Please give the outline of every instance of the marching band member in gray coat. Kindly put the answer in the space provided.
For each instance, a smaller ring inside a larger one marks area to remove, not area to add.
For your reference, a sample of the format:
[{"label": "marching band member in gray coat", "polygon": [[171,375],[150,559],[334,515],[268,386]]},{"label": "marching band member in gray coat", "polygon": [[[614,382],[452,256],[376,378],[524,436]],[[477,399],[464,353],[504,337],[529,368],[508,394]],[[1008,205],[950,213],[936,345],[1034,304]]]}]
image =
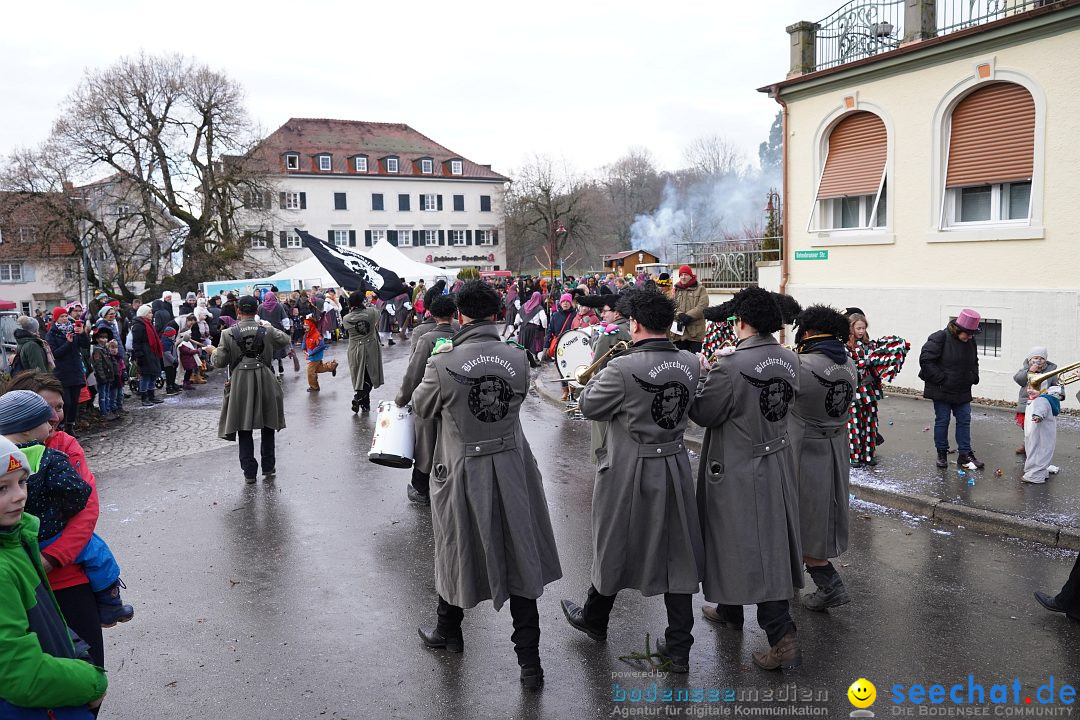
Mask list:
[{"label": "marching band member in gray coat", "polygon": [[857,368],[843,346],[850,332],[847,318],[831,307],[816,305],[804,309],[797,318],[796,348],[799,361],[799,391],[791,411],[789,427],[798,480],[801,542],[806,569],[818,588],[814,593],[802,596],[802,604],[810,610],[820,611],[846,604],[850,599],[842,580],[828,559],[842,555],[848,544],[849,473],[850,467],[847,428],[848,410],[858,384]]},{"label": "marching band member in gray coat", "polygon": [[693,624],[692,595],[697,592],[703,570],[704,552],[695,499],[693,472],[683,438],[688,419],[687,411],[699,383],[700,363],[694,354],[677,348],[666,337],[675,315],[674,303],[664,295],[652,290],[627,292],[619,306],[629,319],[633,348],[614,358],[584,386],[579,402],[583,416],[606,422],[606,439],[599,454],[592,506],[593,551],[592,582],[583,608],[566,599],[561,606],[569,623],[599,642],[606,639],[609,616],[619,590],[638,589],[645,597],[663,593],[669,622],[663,640],[657,639],[657,650],[669,660],[672,672],[688,673]]},{"label": "marching band member in gray coat", "polygon": [[[608,293],[594,296],[586,296],[579,298],[579,304],[594,308],[600,313],[603,329],[594,335],[592,348],[594,361],[598,360],[611,350],[613,346],[620,342],[631,342],[628,319],[624,318],[617,309],[618,302],[622,296]],[[602,448],[607,422],[594,419],[591,425],[591,449],[595,460]],[[606,366],[605,362],[596,371]]]},{"label": "marching band member in gray coat", "polygon": [[707,600],[720,604],[716,609],[705,607],[704,613],[707,620],[741,629],[744,604],[757,604],[758,622],[768,635],[770,651],[753,653],[753,662],[764,669],[794,668],[802,662],[788,600],[802,584],[802,555],[799,533],[799,515],[794,463],[788,431],[788,414],[800,386],[795,353],[780,346],[772,334],[784,326],[780,307],[770,292],[756,287],[740,291],[729,304],[738,343],[733,350],[720,356],[708,374],[690,410],[690,418],[706,430],[701,456],[697,493],[706,557],[703,590]]},{"label": "marching band member in gray coat", "polygon": [[[451,320],[457,308],[453,297],[435,294],[430,301],[423,303],[431,314],[432,322],[424,321],[413,334],[410,358],[401,387],[395,401],[398,407],[404,407],[411,401],[413,393],[423,378],[427,363],[439,338],[449,339],[454,335]],[[429,481],[433,457],[439,426],[437,418],[428,419],[416,418],[414,424],[414,461],[411,481],[407,488],[407,496],[412,502],[424,505],[430,504],[429,491]]]},{"label": "marching band member in gray coat", "polygon": [[414,410],[420,418],[440,418],[440,431],[436,446],[430,494],[435,552],[435,586],[439,596],[437,626],[418,630],[425,646],[462,652],[462,611],[490,598],[497,611],[509,599],[514,628],[513,639],[524,688],[537,691],[544,684],[539,655],[540,627],[536,601],[546,585],[562,576],[540,472],[521,427],[519,410],[529,388],[526,353],[503,342],[493,320],[502,304],[495,290],[481,281],[469,281],[456,294],[462,329],[428,360],[423,380],[413,393]]},{"label": "marching band member in gray coat", "polygon": [[419,339],[426,333],[433,329],[437,324],[434,317],[430,313],[430,306],[432,301],[436,298],[442,296],[445,288],[445,280],[439,280],[426,290],[423,297],[423,305],[427,314],[416,326],[413,330],[410,336],[415,347]]},{"label": "marching band member in gray coat", "polygon": [[357,413],[360,409],[367,413],[370,409],[370,391],[383,385],[383,372],[381,348],[377,333],[377,326],[380,313],[375,307],[365,307],[365,293],[360,289],[349,296],[349,313],[342,319],[342,324],[348,335],[348,345],[347,356],[354,393],[351,406],[352,413]]}]

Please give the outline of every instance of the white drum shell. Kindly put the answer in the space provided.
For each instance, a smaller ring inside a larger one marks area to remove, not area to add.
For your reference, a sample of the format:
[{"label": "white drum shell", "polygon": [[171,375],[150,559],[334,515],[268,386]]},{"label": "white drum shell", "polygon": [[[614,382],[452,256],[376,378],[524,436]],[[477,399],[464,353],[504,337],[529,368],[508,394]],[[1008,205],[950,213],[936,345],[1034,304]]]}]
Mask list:
[{"label": "white drum shell", "polygon": [[574,379],[576,370],[579,366],[592,364],[593,358],[592,340],[595,331],[576,329],[565,332],[558,342],[556,348],[556,367],[562,379]]},{"label": "white drum shell", "polygon": [[408,468],[413,465],[414,445],[414,417],[411,404],[400,409],[392,400],[386,400],[379,403],[372,443],[368,456],[371,462],[391,467]]}]

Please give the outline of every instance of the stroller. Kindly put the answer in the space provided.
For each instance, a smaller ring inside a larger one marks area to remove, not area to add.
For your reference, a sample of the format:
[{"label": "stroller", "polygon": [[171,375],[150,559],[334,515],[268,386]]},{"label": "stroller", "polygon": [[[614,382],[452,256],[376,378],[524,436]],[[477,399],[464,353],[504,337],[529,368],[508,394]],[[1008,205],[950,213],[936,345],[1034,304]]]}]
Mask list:
[{"label": "stroller", "polygon": [[[139,374],[137,362],[131,351],[127,351],[127,362],[128,386],[133,393],[139,393]],[[159,390],[165,387],[166,379],[163,369],[155,381],[155,389]]]}]

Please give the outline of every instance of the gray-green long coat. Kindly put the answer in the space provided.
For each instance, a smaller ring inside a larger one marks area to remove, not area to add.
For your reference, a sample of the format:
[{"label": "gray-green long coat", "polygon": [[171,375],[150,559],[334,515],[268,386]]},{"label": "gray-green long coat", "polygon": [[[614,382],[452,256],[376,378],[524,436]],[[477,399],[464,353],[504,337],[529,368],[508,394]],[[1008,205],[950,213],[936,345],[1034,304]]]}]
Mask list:
[{"label": "gray-green long coat", "polygon": [[[245,358],[233,335],[233,329],[222,331],[218,346],[212,354],[211,361],[215,367],[232,367],[226,387],[219,422],[219,437],[233,441],[238,430],[250,431],[265,428],[280,430],[285,427],[282,388],[270,367],[274,352],[290,346],[290,336],[270,326],[266,331],[261,358]],[[234,326],[243,338],[255,335],[260,325],[254,320],[242,320]]]},{"label": "gray-green long coat", "polygon": [[[413,334],[411,353],[402,384],[394,402],[401,408],[411,402],[413,393],[423,378],[426,365],[438,338],[451,338],[455,333],[450,323],[434,325],[425,322],[417,327],[425,329],[420,336]],[[437,418],[428,419],[416,417],[414,421],[414,443],[413,456],[415,470],[424,473],[430,473],[439,426]]]},{"label": "gray-green long coat", "polygon": [[772,336],[759,335],[743,340],[732,354],[720,357],[709,372],[690,410],[690,418],[706,429],[699,471],[697,497],[706,556],[703,590],[707,601],[735,606],[792,598],[795,588],[802,587],[802,553],[800,545],[798,500],[793,456],[788,435],[789,410],[799,389],[796,354],[780,346]]},{"label": "gray-green long coat", "polygon": [[441,419],[430,486],[432,522],[435,545],[435,585],[439,594],[451,604],[467,609],[489,598],[498,610],[511,594],[535,600],[543,593],[544,586],[562,576],[541,475],[522,430],[518,412],[529,388],[526,353],[503,342],[494,323],[487,321],[466,325],[453,337],[454,349],[433,355],[427,363],[424,378],[413,394],[413,406],[418,417]]},{"label": "gray-green long coat", "polygon": [[800,379],[799,391],[791,410],[789,429],[795,461],[799,494],[800,534],[803,553],[813,558],[824,559],[838,557],[848,546],[850,452],[847,431],[848,410],[858,383],[856,366],[849,357],[839,364],[820,352],[798,354]]},{"label": "gray-green long coat", "polygon": [[[614,324],[618,327],[617,332],[609,334],[602,332],[597,334],[593,342],[593,361],[598,360],[617,343],[621,341],[631,342],[631,337],[629,331],[629,320],[620,317]],[[606,422],[595,420],[591,424],[591,449],[594,459],[598,459],[603,446],[606,433]],[[606,363],[600,367],[606,367]]]},{"label": "gray-green long coat", "polygon": [[363,391],[364,375],[366,371],[374,389],[380,387],[384,383],[381,350],[377,329],[380,312],[371,306],[363,309],[350,311],[343,319],[343,325],[348,333],[349,341],[347,355],[353,388],[357,392]]},{"label": "gray-green long coat", "polygon": [[592,583],[601,594],[612,595],[625,588],[634,588],[647,597],[665,592],[693,594],[698,591],[705,557],[695,497],[693,471],[684,441],[688,410],[697,388],[701,365],[693,353],[678,350],[671,342],[640,344],[608,363],[582,390],[579,403],[584,417],[607,421],[607,439],[599,455],[592,504],[593,556]]}]

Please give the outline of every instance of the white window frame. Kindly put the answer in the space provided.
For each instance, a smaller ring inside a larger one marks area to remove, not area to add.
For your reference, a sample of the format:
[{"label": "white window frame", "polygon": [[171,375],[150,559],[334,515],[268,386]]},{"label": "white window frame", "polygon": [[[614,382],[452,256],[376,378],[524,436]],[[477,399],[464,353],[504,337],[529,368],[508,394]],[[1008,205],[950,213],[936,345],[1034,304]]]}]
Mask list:
[{"label": "white window frame", "polygon": [[131,206],[126,204],[117,204],[115,207],[115,215],[120,218],[125,218],[131,215]]},{"label": "white window frame", "polygon": [[475,244],[479,246],[489,246],[493,245],[493,231],[489,229],[480,229],[475,231]]},{"label": "white window frame", "polygon": [[411,228],[406,229],[404,228],[397,229],[398,237],[398,247],[412,247],[412,232]]},{"label": "white window frame", "polygon": [[438,230],[423,230],[424,236],[424,247],[438,247]]},{"label": "white window frame", "polygon": [[37,242],[39,235],[37,227],[27,226],[21,226],[19,229],[19,242],[28,244]]},{"label": "white window frame", "polygon": [[420,165],[421,163],[421,172],[424,174],[433,174],[433,161],[430,159],[422,159]]},{"label": "white window frame", "polygon": [[252,231],[249,236],[250,248],[254,250],[265,249],[268,247],[266,235],[259,231]]},{"label": "white window frame", "polygon": [[320,172],[328,172],[332,171],[332,157],[327,155],[319,155],[319,168]]},{"label": "white window frame", "polygon": [[450,164],[451,164],[451,175],[463,175],[463,164],[461,160],[452,160]]},{"label": "white window frame", "polygon": [[400,167],[399,160],[396,158],[386,158],[386,168],[387,172],[398,173]]},{"label": "white window frame", "polygon": [[293,249],[298,248],[302,248],[303,244],[301,238],[293,232],[288,232],[286,235],[286,248]]},{"label": "white window frame", "polygon": [[[1031,213],[1031,181],[1026,181],[1018,183],[1002,183],[953,188],[947,188],[944,203],[943,227],[1013,226],[1025,226],[1030,223]],[[974,187],[989,187],[991,191],[991,204],[989,217],[984,220],[974,220],[964,221],[960,220],[962,191]],[[1003,212],[1008,206],[1008,198],[1012,185],[1029,185],[1028,196],[1027,215],[1021,218],[1011,218],[1003,217]]]},{"label": "white window frame", "polygon": [[300,210],[300,192],[285,192],[285,210]]},{"label": "white window frame", "polygon": [[465,230],[450,230],[449,233],[450,242],[449,244],[456,247],[466,245],[466,234]]},{"label": "white window frame", "polygon": [[423,211],[436,211],[437,207],[437,198],[436,194],[422,194],[422,206],[420,209]]},{"label": "white window frame", "polygon": [[[830,231],[865,230],[880,230],[888,225],[888,211],[887,194],[880,191],[877,194],[836,198],[831,198],[819,201],[821,205],[819,216],[820,229]],[[858,224],[851,226],[842,225],[842,211],[843,203],[854,199],[858,201]],[[879,210],[884,210],[886,217],[881,219]],[[881,202],[884,198],[885,203],[883,208]]]},{"label": "white window frame", "polygon": [[286,154],[285,158],[287,170],[299,170],[299,155],[295,154]]},{"label": "white window frame", "polygon": [[372,229],[371,231],[372,245],[375,245],[377,242],[386,240],[386,229]]},{"label": "white window frame", "polygon": [[367,157],[355,157],[354,160],[354,164],[355,172],[362,173],[367,173]]},{"label": "white window frame", "polygon": [[23,282],[22,263],[0,263],[0,282]]},{"label": "white window frame", "polygon": [[349,247],[349,229],[334,229],[334,243],[335,247]]}]

